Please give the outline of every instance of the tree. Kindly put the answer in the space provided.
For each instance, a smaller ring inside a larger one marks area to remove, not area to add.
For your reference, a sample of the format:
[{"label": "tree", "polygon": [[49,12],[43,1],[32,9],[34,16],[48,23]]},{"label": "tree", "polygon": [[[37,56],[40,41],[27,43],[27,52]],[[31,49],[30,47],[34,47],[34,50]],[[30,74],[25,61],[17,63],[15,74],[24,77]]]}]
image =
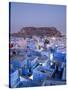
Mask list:
[{"label": "tree", "polygon": [[48,39],[45,39],[44,44],[49,44],[50,43]]}]

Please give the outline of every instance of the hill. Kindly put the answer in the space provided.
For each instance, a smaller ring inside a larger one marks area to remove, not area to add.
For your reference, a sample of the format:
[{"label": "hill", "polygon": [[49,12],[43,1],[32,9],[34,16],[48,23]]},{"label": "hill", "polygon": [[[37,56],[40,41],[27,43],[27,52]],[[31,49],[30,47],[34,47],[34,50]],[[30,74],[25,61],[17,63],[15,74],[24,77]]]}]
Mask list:
[{"label": "hill", "polygon": [[13,35],[11,36],[19,36],[17,37],[21,36],[19,37],[27,36],[31,36],[35,35],[40,36],[44,36],[53,37],[51,36],[60,37],[61,35],[61,33],[54,27],[23,27],[19,32],[11,34]]}]

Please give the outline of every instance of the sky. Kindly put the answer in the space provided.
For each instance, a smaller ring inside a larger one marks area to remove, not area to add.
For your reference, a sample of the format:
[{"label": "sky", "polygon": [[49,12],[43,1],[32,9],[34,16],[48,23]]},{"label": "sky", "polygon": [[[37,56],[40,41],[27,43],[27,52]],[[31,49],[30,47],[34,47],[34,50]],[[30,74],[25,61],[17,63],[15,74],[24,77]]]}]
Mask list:
[{"label": "sky", "polygon": [[21,28],[26,27],[32,27],[30,26],[39,27],[56,27],[58,31],[59,30],[62,34],[66,34],[66,6],[62,5],[54,5],[40,4],[23,3],[15,2],[11,2],[11,7],[9,7],[10,9],[10,29],[11,33],[17,32],[21,30]]}]

